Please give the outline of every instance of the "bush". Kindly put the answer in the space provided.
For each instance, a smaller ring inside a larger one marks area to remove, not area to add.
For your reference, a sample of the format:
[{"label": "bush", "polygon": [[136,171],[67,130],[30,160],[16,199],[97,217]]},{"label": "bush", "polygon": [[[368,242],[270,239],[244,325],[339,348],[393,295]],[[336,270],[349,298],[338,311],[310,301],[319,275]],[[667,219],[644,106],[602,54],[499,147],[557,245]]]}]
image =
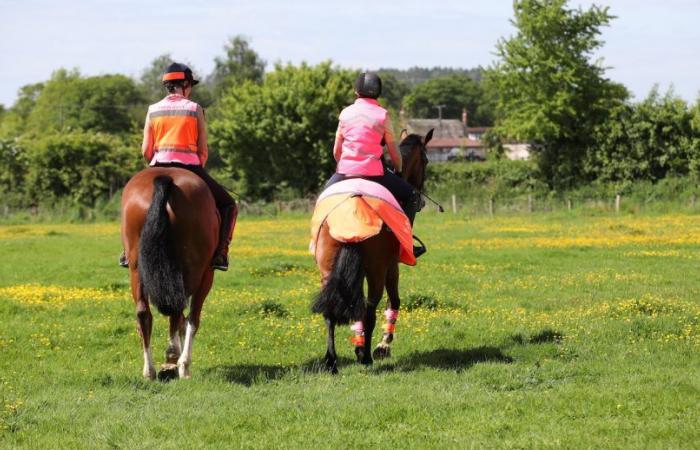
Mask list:
[{"label": "bush", "polygon": [[124,185],[132,175],[142,167],[141,157],[135,137],[122,138],[117,136],[94,132],[74,131],[68,133],[52,134],[36,139],[25,138],[21,141],[26,162],[26,173],[24,179],[24,201],[34,205],[53,204],[62,199],[67,199],[77,205],[94,208],[100,201],[111,199]]}]

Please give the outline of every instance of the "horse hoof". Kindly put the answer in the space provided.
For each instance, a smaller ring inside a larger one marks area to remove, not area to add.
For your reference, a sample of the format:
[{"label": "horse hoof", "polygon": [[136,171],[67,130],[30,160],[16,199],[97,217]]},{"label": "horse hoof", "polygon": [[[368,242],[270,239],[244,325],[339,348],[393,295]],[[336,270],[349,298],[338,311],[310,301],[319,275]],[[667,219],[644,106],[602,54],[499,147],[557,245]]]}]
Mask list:
[{"label": "horse hoof", "polygon": [[368,358],[364,358],[359,362],[363,365],[368,366],[373,364],[373,359],[370,357],[366,357]]},{"label": "horse hoof", "polygon": [[338,373],[337,362],[335,361],[331,361],[327,360],[325,363],[326,369],[329,372],[334,375]]},{"label": "horse hoof", "polygon": [[383,359],[388,358],[391,356],[391,352],[390,347],[377,346],[374,351],[372,356],[376,359]]},{"label": "horse hoof", "polygon": [[[169,351],[166,351],[166,362],[167,364],[176,365],[178,361],[180,356],[181,356],[179,352],[177,353],[174,351],[167,350]],[[165,365],[165,364],[160,368],[162,369]]]},{"label": "horse hoof", "polygon": [[156,372],[154,367],[147,367],[149,368],[144,368],[144,370],[142,374],[144,378],[148,379],[153,380],[156,378]]},{"label": "horse hoof", "polygon": [[364,347],[355,347],[356,361],[359,363],[365,363],[363,362],[366,358],[365,357],[365,354]]},{"label": "horse hoof", "polygon": [[175,379],[179,378],[179,376],[177,364],[165,363],[161,367],[158,373],[157,377],[159,381],[167,382]]}]

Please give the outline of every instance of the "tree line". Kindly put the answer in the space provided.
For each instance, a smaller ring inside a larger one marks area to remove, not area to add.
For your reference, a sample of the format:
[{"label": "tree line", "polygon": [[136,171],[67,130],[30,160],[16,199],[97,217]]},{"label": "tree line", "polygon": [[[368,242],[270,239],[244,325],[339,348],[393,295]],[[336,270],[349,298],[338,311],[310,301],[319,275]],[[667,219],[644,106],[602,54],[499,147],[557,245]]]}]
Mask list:
[{"label": "tree line", "polygon": [[[599,34],[615,20],[606,7],[572,8],[567,0],[518,0],[513,3],[515,34],[496,43],[496,61],[488,68],[461,69],[443,68],[378,69],[385,85],[381,101],[396,118],[401,108],[407,117],[437,117],[436,104],[444,104],[443,118],[459,118],[463,108],[467,108],[471,125],[494,126],[487,139],[495,159],[503,153],[502,143],[514,140],[532,143],[535,181],[557,191],[591,183],[613,183],[623,189],[638,180],[655,181],[671,176],[699,177],[700,171],[700,103],[689,104],[671,91],[660,94],[655,88],[644,100],[634,101],[626,87],[607,78],[604,64],[593,57],[603,44]],[[223,182],[248,198],[266,200],[306,196],[317,191],[334,168],[331,150],[339,111],[354,100],[352,85],[358,71],[326,62],[315,65],[275,63],[266,73],[267,65],[245,37],[235,36],[224,45],[223,54],[214,60],[214,68],[193,91],[193,99],[205,107],[210,141],[210,167]],[[120,74],[84,76],[77,70],[58,69],[46,82],[23,86],[13,107],[0,109],[0,203],[15,208],[66,201],[91,206],[116,194],[132,174],[146,165],[140,155],[140,138],[147,105],[164,97],[160,75],[173,58],[167,54],[155,58],[136,80]]]}]

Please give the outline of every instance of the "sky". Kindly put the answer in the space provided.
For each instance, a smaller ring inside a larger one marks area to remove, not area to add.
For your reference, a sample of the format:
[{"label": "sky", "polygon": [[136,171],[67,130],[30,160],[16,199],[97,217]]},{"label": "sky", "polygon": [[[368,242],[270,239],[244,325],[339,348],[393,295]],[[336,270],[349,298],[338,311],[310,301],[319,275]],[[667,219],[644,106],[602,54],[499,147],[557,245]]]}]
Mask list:
[{"label": "sky", "polygon": [[[384,67],[407,68],[412,66],[487,67],[495,60],[494,49],[498,39],[512,34],[512,0],[419,0],[345,0],[247,0],[167,1],[133,0],[0,0],[3,36],[0,48],[4,63],[0,76],[0,104],[12,106],[22,85],[47,80],[57,68],[77,68],[85,75],[120,73],[137,77],[157,55],[169,53],[177,60],[188,61],[201,76],[210,72],[228,37],[241,34],[251,39],[252,47],[269,63],[268,71],[275,62],[316,63],[329,59],[342,66],[363,69]],[[700,0],[571,0],[571,6],[608,5],[612,14],[618,17],[603,32],[604,46],[600,52],[608,77],[626,85],[638,99],[644,98],[657,82],[664,93],[672,85],[675,93],[689,101],[696,101],[700,92]]]}]

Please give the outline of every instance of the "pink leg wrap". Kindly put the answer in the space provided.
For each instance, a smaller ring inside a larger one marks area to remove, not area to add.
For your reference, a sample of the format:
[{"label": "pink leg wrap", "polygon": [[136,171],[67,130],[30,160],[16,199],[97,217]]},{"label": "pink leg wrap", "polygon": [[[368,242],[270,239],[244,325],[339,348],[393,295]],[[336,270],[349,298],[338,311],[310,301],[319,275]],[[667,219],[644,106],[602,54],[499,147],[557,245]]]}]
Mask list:
[{"label": "pink leg wrap", "polygon": [[350,327],[352,331],[353,331],[357,334],[362,334],[364,331],[363,322],[361,321],[357,321]]},{"label": "pink leg wrap", "polygon": [[399,314],[399,310],[387,309],[386,308],[385,313],[386,322],[384,326],[385,335],[392,335],[395,331],[395,325]]},{"label": "pink leg wrap", "polygon": [[386,309],[384,313],[387,321],[396,321],[398,317],[400,311],[391,309]]},{"label": "pink leg wrap", "polygon": [[350,328],[355,334],[350,339],[351,343],[357,347],[361,347],[365,345],[364,329],[362,321],[356,321]]}]

